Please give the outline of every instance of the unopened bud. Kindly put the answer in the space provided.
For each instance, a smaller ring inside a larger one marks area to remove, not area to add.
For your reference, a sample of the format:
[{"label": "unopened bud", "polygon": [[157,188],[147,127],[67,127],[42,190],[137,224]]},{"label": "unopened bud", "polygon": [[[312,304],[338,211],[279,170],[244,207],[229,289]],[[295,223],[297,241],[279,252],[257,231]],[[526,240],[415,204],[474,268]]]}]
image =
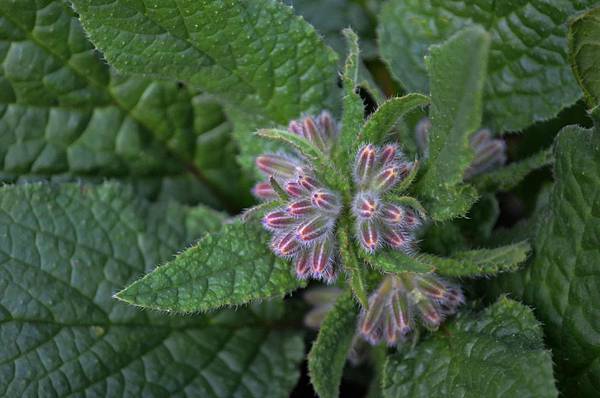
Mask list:
[{"label": "unopened bud", "polygon": [[367,183],[371,176],[375,165],[376,155],[376,148],[371,144],[367,144],[360,149],[357,154],[355,163],[354,172],[355,180],[357,184],[361,185]]},{"label": "unopened bud", "polygon": [[383,147],[381,151],[380,158],[380,163],[385,166],[386,165],[393,162],[399,157],[401,153],[397,145],[393,144],[388,144]]},{"label": "unopened bud", "polygon": [[337,129],[336,124],[333,118],[329,112],[323,111],[318,117],[318,122],[322,130],[324,137],[326,137],[326,140],[330,140],[334,138],[337,134]]},{"label": "unopened bud", "polygon": [[280,155],[269,154],[267,155],[261,155],[256,158],[256,163],[259,169],[264,173],[269,176],[280,176],[285,178],[289,178],[293,177],[296,171],[296,163],[289,159],[285,157]]},{"label": "unopened bud", "polygon": [[273,251],[280,257],[288,257],[292,256],[298,252],[301,247],[295,237],[295,231],[291,231],[281,235],[275,235],[272,244]]},{"label": "unopened bud", "polygon": [[387,203],[382,206],[381,219],[387,224],[394,226],[400,225],[404,222],[405,210],[400,206],[391,203]]},{"label": "unopened bud", "polygon": [[421,225],[421,220],[414,210],[410,209],[406,209],[405,212],[404,221],[403,225],[409,230],[413,230],[417,228]]},{"label": "unopened bud", "polygon": [[357,217],[364,219],[371,219],[375,217],[378,213],[380,208],[380,203],[378,198],[374,195],[367,193],[363,194],[357,195],[354,201],[353,209]]},{"label": "unopened bud", "polygon": [[263,223],[266,228],[272,230],[285,229],[290,227],[294,225],[298,220],[291,216],[288,212],[280,210],[276,210],[265,215],[263,219]]},{"label": "unopened bud", "polygon": [[295,266],[296,276],[300,279],[305,279],[309,276],[311,271],[310,262],[310,254],[308,250],[302,250],[298,255],[295,260]]},{"label": "unopened bud", "polygon": [[326,212],[338,213],[340,205],[338,197],[333,193],[327,190],[320,189],[313,192],[311,196],[311,201],[313,205],[317,208]]},{"label": "unopened bud", "polygon": [[326,267],[330,264],[333,258],[333,242],[330,241],[330,239],[324,239],[314,245],[311,256],[311,268],[313,273],[317,274],[321,274],[325,271]]},{"label": "unopened bud", "polygon": [[425,276],[417,275],[413,279],[416,287],[424,294],[429,297],[436,300],[443,300],[446,292],[446,287],[435,278],[431,276]]},{"label": "unopened bud", "polygon": [[305,216],[310,214],[314,212],[314,208],[310,199],[301,199],[294,201],[287,206],[288,213],[294,216]]},{"label": "unopened bud", "polygon": [[285,185],[285,189],[288,194],[289,195],[296,198],[304,196],[307,192],[298,182],[294,181],[286,181]]},{"label": "unopened bud", "polygon": [[299,224],[297,228],[297,234],[296,236],[299,241],[306,243],[313,241],[321,237],[330,232],[331,226],[331,219],[321,215],[315,217]]},{"label": "unopened bud", "polygon": [[406,248],[410,241],[408,234],[400,230],[386,226],[381,228],[382,235],[382,239],[391,247],[395,249],[402,249]]},{"label": "unopened bud", "polygon": [[298,183],[305,189],[309,191],[312,191],[319,188],[320,186],[319,182],[313,177],[307,174],[303,173],[298,178]]},{"label": "unopened bud", "polygon": [[390,165],[379,172],[374,178],[372,188],[379,192],[385,192],[389,190],[394,187],[399,180],[401,173],[401,169],[396,165]]},{"label": "unopened bud", "polygon": [[305,138],[311,142],[316,146],[321,149],[325,148],[323,136],[322,138],[321,134],[322,134],[319,128],[312,117],[306,117],[303,122],[304,132]]},{"label": "unopened bud", "polygon": [[436,330],[442,322],[443,318],[441,313],[431,301],[427,299],[422,299],[416,303],[416,307],[419,313],[421,319],[426,328],[433,330]]},{"label": "unopened bud", "polygon": [[376,225],[373,221],[367,220],[358,220],[358,229],[359,241],[364,250],[372,254],[379,246],[381,237]]},{"label": "unopened bud", "polygon": [[276,193],[269,182],[258,182],[252,190],[253,195],[260,200],[269,200],[277,198],[277,194]]}]

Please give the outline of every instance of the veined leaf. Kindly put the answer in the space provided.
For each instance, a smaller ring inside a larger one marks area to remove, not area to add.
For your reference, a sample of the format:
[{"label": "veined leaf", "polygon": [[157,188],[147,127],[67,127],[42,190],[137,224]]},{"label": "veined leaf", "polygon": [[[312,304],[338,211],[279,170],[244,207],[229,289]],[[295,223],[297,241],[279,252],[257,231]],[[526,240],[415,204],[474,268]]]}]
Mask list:
[{"label": "veined leaf", "polygon": [[489,32],[492,39],[484,102],[486,124],[497,130],[520,130],[537,121],[545,120],[554,116],[562,109],[574,103],[581,95],[570,69],[567,57],[567,33],[565,21],[571,16],[595,4],[596,0],[569,1],[521,0],[507,2],[482,0],[469,1],[415,0],[390,0],[382,9],[379,16],[380,24],[378,29],[381,53],[388,63],[393,73],[408,90],[426,93],[433,84],[428,79],[423,59],[430,45],[441,43],[461,29],[476,24],[482,26]]},{"label": "veined leaf", "polygon": [[109,62],[118,69],[127,72],[182,80],[210,93],[250,114],[257,113],[272,121],[283,124],[304,112],[317,111],[326,106],[335,95],[337,55],[324,44],[311,26],[293,13],[289,7],[272,0],[242,1],[209,1],[181,0],[164,2],[159,5],[154,0],[107,2],[103,0],[72,0],[74,5],[90,38],[103,52]]},{"label": "veined leaf", "polygon": [[525,271],[502,281],[502,286],[521,299],[535,307],[536,313],[545,326],[547,342],[553,351],[559,378],[559,386],[566,396],[592,396],[600,394],[600,387],[597,382],[600,378],[600,312],[597,305],[600,299],[600,232],[600,214],[598,210],[598,199],[600,195],[600,148],[597,141],[600,129],[588,130],[574,126],[563,128],[556,138],[554,173],[556,180],[551,192],[548,205],[537,214],[537,227],[532,241],[535,251],[535,257]]},{"label": "veined leaf", "polygon": [[173,252],[206,233],[220,227],[223,216],[205,208],[188,209],[174,204],[150,204],[135,198],[131,191],[115,184],[94,187],[71,185],[32,184],[0,188],[0,309],[0,395],[8,397],[69,396],[113,396],[252,397],[279,397],[288,395],[299,376],[297,367],[303,355],[302,338],[296,333],[270,330],[254,311],[242,310],[195,317],[169,316],[137,309],[111,298],[117,289],[171,256]]},{"label": "veined leaf", "polygon": [[600,72],[598,66],[600,63],[600,6],[578,16],[569,22],[569,54],[574,74],[585,94],[589,106],[593,107],[600,104]]},{"label": "veined leaf", "polygon": [[346,291],[338,299],[333,307],[328,313],[322,324],[317,338],[312,347],[308,357],[308,365],[311,382],[320,398],[338,398],[343,369],[350,350],[356,327],[358,309],[350,291]]},{"label": "veined leaf", "polygon": [[468,139],[480,126],[481,118],[483,85],[485,80],[490,37],[481,27],[473,27],[461,31],[443,44],[431,47],[431,55],[428,59],[428,68],[431,79],[431,94],[432,100],[430,111],[432,126],[429,136],[429,158],[425,173],[417,185],[417,192],[427,200],[426,207],[434,220],[441,221],[465,214],[475,198],[475,192],[469,187],[461,186],[465,170],[473,159],[474,154]]},{"label": "veined leaf", "polygon": [[223,226],[222,230],[214,234],[209,234],[194,246],[177,255],[175,259],[161,266],[115,295],[117,298],[138,306],[166,311],[185,312],[207,311],[227,305],[239,305],[255,300],[283,296],[303,284],[295,278],[292,266],[286,261],[276,258],[269,248],[269,236],[259,223],[236,220]]},{"label": "veined leaf", "polygon": [[559,396],[554,383],[551,353],[544,349],[541,327],[529,308],[506,298],[500,300],[480,313],[461,313],[455,321],[450,322],[446,330],[431,335],[413,348],[407,348],[389,357],[384,370],[383,384],[384,398],[412,397],[458,397],[469,398],[492,397],[498,398],[527,397],[549,398]]}]

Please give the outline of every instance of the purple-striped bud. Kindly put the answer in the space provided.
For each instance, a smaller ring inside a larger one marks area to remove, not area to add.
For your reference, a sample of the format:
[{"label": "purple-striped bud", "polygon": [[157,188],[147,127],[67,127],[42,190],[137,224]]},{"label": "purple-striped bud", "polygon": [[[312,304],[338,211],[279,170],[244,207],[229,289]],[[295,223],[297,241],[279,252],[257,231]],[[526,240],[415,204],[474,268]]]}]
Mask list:
[{"label": "purple-striped bud", "polygon": [[335,122],[333,118],[329,112],[323,111],[318,117],[318,123],[320,127],[326,140],[330,140],[336,137],[337,133],[337,127]]},{"label": "purple-striped bud", "polygon": [[399,157],[401,153],[397,145],[393,144],[388,144],[383,147],[381,151],[380,158],[380,163],[385,166],[393,162]]},{"label": "purple-striped bud", "polygon": [[367,183],[372,174],[375,164],[377,148],[371,144],[368,144],[359,149],[356,158],[354,170],[355,182],[360,185]]},{"label": "purple-striped bud", "polygon": [[337,274],[333,265],[333,261],[331,261],[326,265],[324,270],[320,273],[312,273],[315,278],[323,280],[326,284],[332,284],[336,281],[337,277]]},{"label": "purple-striped bud", "polygon": [[364,316],[360,325],[360,331],[363,335],[368,336],[372,333],[372,331],[378,327],[385,309],[388,298],[387,294],[383,294],[379,292],[376,292],[370,297],[369,302],[369,306]]},{"label": "purple-striped bud", "polygon": [[325,271],[326,267],[330,264],[333,258],[333,242],[329,239],[324,239],[314,245],[311,256],[311,267],[313,274],[321,274]]},{"label": "purple-striped bud", "polygon": [[257,199],[262,200],[269,200],[277,198],[277,194],[276,193],[269,182],[259,182],[252,188],[252,193]]},{"label": "purple-striped bud", "polygon": [[295,237],[295,231],[291,231],[280,235],[275,235],[272,241],[272,247],[275,254],[281,257],[289,257],[295,255],[301,248],[301,246]]},{"label": "purple-striped bud", "polygon": [[286,157],[280,155],[269,154],[265,155],[261,155],[256,158],[256,164],[260,170],[264,173],[269,176],[280,176],[286,178],[290,178],[295,175],[296,169],[297,164],[293,161]]},{"label": "purple-striped bud", "polygon": [[425,327],[432,330],[436,330],[439,326],[443,320],[443,315],[435,305],[435,304],[430,301],[425,299],[426,300],[421,300],[416,303],[416,307],[422,321]]},{"label": "purple-striped bud", "polygon": [[329,232],[330,232],[332,225],[331,219],[321,215],[315,217],[299,224],[296,230],[296,236],[298,240],[304,243],[310,242],[322,237]]},{"label": "purple-striped bud", "polygon": [[323,149],[325,148],[324,141],[323,136],[322,138],[322,133],[312,117],[306,117],[303,121],[303,125],[305,138],[311,142],[319,148]]},{"label": "purple-striped bud", "polygon": [[288,213],[294,216],[305,216],[310,214],[314,212],[314,208],[310,199],[300,199],[290,203],[287,207]]},{"label": "purple-striped bud", "polygon": [[329,191],[322,189],[313,192],[311,196],[311,201],[313,205],[317,208],[326,212],[335,213],[339,212],[340,205],[338,197],[333,193]]},{"label": "purple-striped bud", "polygon": [[374,195],[367,193],[363,194],[357,195],[354,201],[353,208],[355,215],[360,218],[365,219],[371,219],[375,217],[379,212],[381,206],[378,198]]},{"label": "purple-striped bud", "polygon": [[[499,167],[505,164],[506,160],[506,143],[500,139],[492,139],[488,130],[482,130],[475,136],[481,136],[483,137],[478,137],[477,144],[474,148],[475,152],[475,157],[473,161],[465,172],[464,178],[467,179],[474,176]],[[487,134],[478,134],[482,132],[487,132]]]},{"label": "purple-striped bud", "polygon": [[380,246],[381,242],[381,238],[380,233],[376,225],[373,221],[367,220],[358,220],[358,229],[359,241],[364,250],[370,253],[372,253]]},{"label": "purple-striped bud", "polygon": [[387,226],[381,228],[382,239],[391,247],[395,249],[404,249],[409,245],[410,241],[409,235],[400,230],[396,229]]},{"label": "purple-striped bud", "polygon": [[297,223],[297,219],[290,215],[288,212],[280,210],[276,210],[265,215],[263,219],[263,223],[266,228],[270,230],[276,230],[285,229],[291,227]]},{"label": "purple-striped bud", "polygon": [[302,280],[307,279],[310,275],[311,270],[310,261],[310,254],[308,250],[301,250],[295,260],[295,269],[297,278]]},{"label": "purple-striped bud", "polygon": [[320,186],[319,182],[313,177],[304,173],[298,176],[298,183],[305,189],[309,191],[312,191],[319,188]]},{"label": "purple-striped bud", "polygon": [[403,225],[409,230],[413,230],[417,228],[421,225],[421,220],[414,210],[410,209],[406,209],[405,212],[404,217],[404,221]]},{"label": "purple-striped bud", "polygon": [[302,123],[298,121],[294,120],[293,120],[289,123],[288,127],[288,131],[302,137],[306,137],[304,135],[304,129]]},{"label": "purple-striped bud", "polygon": [[438,281],[433,276],[416,275],[413,280],[415,285],[418,289],[420,291],[427,296],[435,300],[443,300],[446,292],[446,286]]},{"label": "purple-striped bud", "polygon": [[410,308],[408,303],[406,295],[401,294],[397,291],[395,291],[391,298],[391,309],[393,317],[392,319],[394,322],[396,327],[399,331],[402,336],[408,335],[412,330],[412,321],[410,312]]},{"label": "purple-striped bud", "polygon": [[412,170],[415,166],[414,162],[401,162],[398,166],[399,177],[399,181],[403,180],[404,179],[410,174]]},{"label": "purple-striped bud", "polygon": [[387,224],[394,226],[402,225],[404,221],[405,211],[402,207],[394,204],[389,203],[385,203],[382,207],[381,214],[381,219]]},{"label": "purple-striped bud", "polygon": [[304,196],[308,193],[307,192],[298,182],[294,181],[286,181],[285,185],[285,189],[288,194],[292,197],[297,198]]},{"label": "purple-striped bud", "polygon": [[389,190],[395,186],[400,179],[401,171],[400,167],[394,164],[386,167],[379,172],[374,178],[372,186],[375,191],[381,192],[385,192]]}]

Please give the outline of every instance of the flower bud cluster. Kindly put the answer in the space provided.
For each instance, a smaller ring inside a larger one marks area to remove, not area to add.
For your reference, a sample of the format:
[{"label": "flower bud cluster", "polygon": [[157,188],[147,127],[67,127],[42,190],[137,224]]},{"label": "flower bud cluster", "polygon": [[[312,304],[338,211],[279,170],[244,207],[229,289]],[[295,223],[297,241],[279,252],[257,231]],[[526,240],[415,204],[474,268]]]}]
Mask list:
[{"label": "flower bud cluster", "polygon": [[[255,162],[263,174],[274,179],[286,192],[288,200],[285,205],[266,214],[263,219],[263,226],[272,233],[271,248],[277,256],[292,260],[295,266],[296,274],[299,279],[315,278],[332,284],[336,278],[336,271],[334,267],[334,259],[336,255],[336,243],[334,233],[336,222],[342,207],[340,195],[324,186],[316,177],[309,166],[298,158],[277,154],[266,154],[258,157]],[[324,112],[316,118],[308,116],[299,121],[291,121],[288,130],[307,139],[324,151],[329,151],[337,134],[337,128],[329,113]],[[263,200],[276,199],[277,193],[269,181],[257,183],[253,191],[256,197]]]},{"label": "flower bud cluster", "polygon": [[[503,139],[493,138],[491,131],[486,128],[476,131],[470,138],[470,145],[474,152],[474,158],[464,174],[464,180],[467,180],[475,176],[503,166],[506,162],[506,143]],[[429,118],[423,118],[418,123],[415,130],[417,144],[421,152],[424,156],[428,156],[428,149],[429,145],[428,140],[429,134],[431,127],[431,122]]]},{"label": "flower bud cluster", "polygon": [[384,341],[391,346],[403,341],[415,330],[417,321],[430,330],[436,330],[446,317],[455,313],[459,305],[464,302],[464,296],[459,288],[432,274],[421,274],[406,272],[400,274],[386,276],[376,291],[370,296],[368,309],[362,311],[359,323],[359,332],[365,340],[374,345]]},{"label": "flower bud cluster", "polygon": [[392,190],[399,183],[408,176],[414,166],[413,162],[406,161],[398,146],[394,144],[389,144],[380,148],[370,144],[361,147],[356,156],[353,176],[356,189],[356,193],[353,200],[352,211],[356,221],[356,233],[357,239],[361,246],[366,252],[371,253],[383,245],[406,252],[412,252],[414,243],[413,232],[421,223],[421,219],[412,208],[400,205],[384,200],[384,195]]}]

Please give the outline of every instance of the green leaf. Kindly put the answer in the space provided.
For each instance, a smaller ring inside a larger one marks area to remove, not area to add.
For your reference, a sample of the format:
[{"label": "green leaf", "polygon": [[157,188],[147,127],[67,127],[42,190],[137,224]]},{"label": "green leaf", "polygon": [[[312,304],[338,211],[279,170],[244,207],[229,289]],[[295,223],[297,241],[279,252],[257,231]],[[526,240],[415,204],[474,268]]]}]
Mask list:
[{"label": "green leaf", "polygon": [[338,398],[343,369],[350,350],[355,332],[358,310],[350,291],[346,291],[343,295],[339,297],[334,306],[328,313],[321,326],[317,339],[313,344],[308,357],[308,366],[310,378],[315,390],[320,398]]},{"label": "green leaf", "polygon": [[350,29],[344,29],[343,33],[346,39],[348,47],[348,53],[344,67],[344,72],[342,75],[342,80],[344,91],[342,121],[338,148],[336,149],[338,162],[351,162],[354,155],[353,151],[360,130],[363,126],[364,122],[364,104],[362,99],[356,90],[359,67],[359,55],[358,38],[354,32]]},{"label": "green leaf", "polygon": [[269,236],[259,223],[236,220],[229,224],[225,224],[220,232],[207,235],[199,243],[176,256],[175,259],[161,266],[115,295],[117,298],[140,307],[179,312],[189,312],[206,311],[228,305],[237,305],[256,300],[282,296],[303,285],[296,278],[289,262],[276,258],[269,248]]},{"label": "green leaf", "polygon": [[[581,94],[570,70],[567,58],[567,28],[565,22],[570,16],[595,4],[595,0],[549,2],[545,0],[492,1],[486,0],[444,2],[439,0],[391,0],[382,7],[378,32],[381,52],[396,77],[408,90],[428,93],[427,75],[423,60],[430,45],[441,43],[461,29],[476,24],[484,27],[492,38],[487,82],[485,88],[485,123],[497,130],[520,130],[535,122],[552,118],[562,109],[576,102]],[[467,50],[464,55],[471,55]],[[430,80],[429,86],[434,87]]]},{"label": "green leaf", "polygon": [[597,338],[600,333],[600,315],[597,304],[600,300],[600,233],[600,214],[598,210],[598,198],[600,194],[600,149],[597,139],[600,129],[597,125],[594,131],[573,126],[563,128],[556,138],[554,173],[556,180],[552,189],[547,207],[537,214],[538,221],[533,242],[535,257],[530,265],[516,278],[510,278],[504,286],[527,303],[535,307],[536,313],[545,326],[547,342],[552,349],[558,372],[560,387],[566,396],[594,396],[600,393],[597,381],[600,377],[600,345]]},{"label": "green leaf", "polygon": [[101,49],[109,62],[118,69],[127,72],[181,80],[212,94],[250,114],[258,114],[282,125],[303,112],[315,112],[330,104],[336,93],[335,87],[337,55],[327,47],[309,24],[293,14],[292,9],[278,2],[262,0],[248,2],[239,0],[229,1],[169,1],[158,6],[153,0],[108,2],[101,0],[73,0],[72,2],[93,42]]},{"label": "green leaf", "polygon": [[591,107],[597,106],[600,102],[600,72],[598,66],[600,63],[600,7],[597,7],[572,19],[569,23],[568,41],[569,51],[569,56],[574,74],[584,92],[588,105]]},{"label": "green leaf", "polygon": [[382,143],[386,135],[405,114],[417,107],[429,104],[429,98],[421,94],[413,93],[402,97],[398,97],[390,99],[380,105],[376,112],[370,116],[359,135],[358,144],[368,142],[378,144]]},{"label": "green leaf", "polygon": [[297,368],[303,356],[302,337],[295,333],[271,330],[261,318],[249,310],[227,311],[209,316],[183,317],[139,310],[113,299],[111,293],[167,259],[177,250],[207,232],[220,228],[222,216],[205,208],[189,209],[172,203],[151,205],[135,198],[131,191],[120,185],[108,184],[98,187],[71,185],[32,184],[0,188],[0,313],[0,395],[8,397],[64,396],[233,397],[279,397],[288,395],[300,375]]},{"label": "green leaf", "polygon": [[340,221],[337,231],[338,241],[341,261],[348,276],[351,289],[360,304],[364,307],[368,307],[368,290],[367,271],[363,265],[358,260],[355,247],[351,239],[349,217],[347,216]]},{"label": "green leaf", "polygon": [[426,171],[417,186],[418,193],[424,197],[429,204],[431,216],[434,220],[440,221],[465,214],[477,194],[469,187],[460,186],[466,169],[474,157],[468,138],[480,127],[481,117],[483,84],[485,80],[490,37],[481,27],[473,27],[461,31],[442,45],[432,47],[427,63],[431,81],[431,104],[430,115],[432,126],[429,136],[429,159]]},{"label": "green leaf", "polygon": [[283,143],[298,151],[310,161],[313,162],[319,162],[324,163],[324,155],[318,148],[309,141],[302,137],[294,133],[289,132],[285,130],[275,129],[260,129],[257,134],[259,137]]},{"label": "green leaf", "polygon": [[515,162],[496,170],[476,176],[470,182],[480,191],[509,191],[515,187],[531,172],[535,170],[546,166],[552,164],[553,160],[552,149],[545,149],[525,159]]},{"label": "green leaf", "polygon": [[423,252],[413,256],[397,251],[388,250],[380,252],[373,256],[365,256],[365,260],[377,269],[386,272],[397,273],[409,271],[414,272],[434,272],[439,275],[453,277],[476,277],[496,274],[501,272],[514,271],[519,265],[525,261],[530,251],[530,246],[526,241],[491,249],[484,249],[454,252],[451,257],[441,257]]},{"label": "green leaf", "polygon": [[406,397],[457,397],[466,398],[495,397],[533,397],[546,398],[559,396],[554,384],[551,354],[544,349],[541,327],[529,308],[507,298],[503,298],[480,313],[462,313],[455,321],[450,323],[445,332],[435,333],[414,347],[390,356],[385,366],[383,382],[384,398]]}]

